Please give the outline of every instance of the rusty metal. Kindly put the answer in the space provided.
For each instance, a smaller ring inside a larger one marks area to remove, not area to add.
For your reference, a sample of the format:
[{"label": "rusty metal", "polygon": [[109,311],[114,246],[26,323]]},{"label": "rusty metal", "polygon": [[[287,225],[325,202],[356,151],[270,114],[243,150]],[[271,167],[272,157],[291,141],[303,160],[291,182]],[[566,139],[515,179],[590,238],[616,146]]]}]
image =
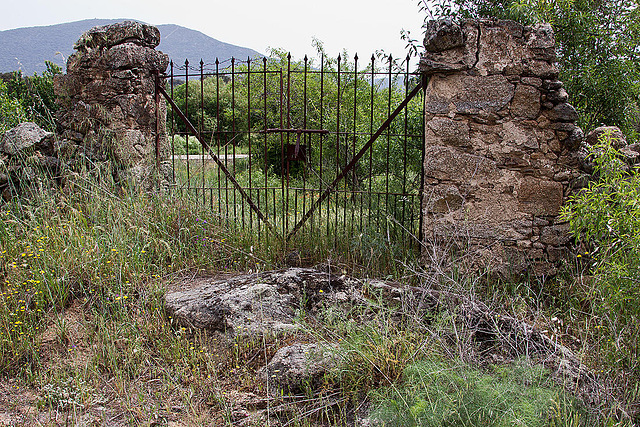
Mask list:
[{"label": "rusty metal", "polygon": [[218,166],[222,172],[226,175],[233,184],[235,188],[245,199],[249,205],[256,213],[261,220],[271,228],[274,228],[261,211],[256,206],[249,196],[231,174],[226,167],[204,139],[182,111],[178,107],[172,99],[171,99],[163,88],[159,86],[158,89],[176,113],[202,145],[204,149],[206,149],[210,156]]},{"label": "rusty metal", "polygon": [[[365,145],[356,155],[352,160],[340,173],[316,201],[303,217],[301,221],[295,226],[287,236],[287,241],[291,238],[313,214],[317,208],[327,197],[334,189],[337,185],[355,165],[360,159],[371,147],[371,146],[377,139],[389,126],[398,114],[405,108],[409,101],[419,93],[422,88],[421,81],[394,111],[368,141]],[[387,192],[387,196],[392,195]]]},{"label": "rusty metal", "polygon": [[[176,183],[175,168],[175,131],[174,127],[175,123],[175,118],[173,110],[171,112],[171,122],[170,131],[172,140],[171,144],[172,164],[172,183]],[[174,78],[173,80],[174,72],[174,64],[172,60],[170,63],[170,81],[171,93],[170,95],[172,99],[174,95]]]},{"label": "rusty metal", "polygon": [[[171,76],[159,76],[157,94],[166,98],[170,106],[170,134],[174,188],[195,194],[196,200],[214,211],[225,224],[250,229],[291,242],[294,236],[313,235],[327,240],[335,247],[344,240],[341,236],[355,236],[364,233],[409,247],[409,237],[421,232],[418,225],[422,175],[418,176],[420,157],[424,156],[423,135],[413,135],[417,102],[411,101],[424,87],[406,67],[400,69],[391,58],[386,58],[381,65],[373,54],[369,63],[361,64],[356,54],[350,62],[341,55],[331,61],[321,56],[319,65],[306,58],[295,63],[288,54],[275,65],[267,58],[262,58],[262,68],[249,57],[245,62],[236,59],[208,64],[203,60],[191,66],[187,60],[176,72],[171,62]],[[197,159],[179,158],[175,149],[177,142],[186,143],[186,153],[197,153]],[[171,83],[171,95],[160,89],[162,77]],[[410,101],[412,126],[408,126]]]},{"label": "rusty metal", "polygon": [[154,69],[154,79],[155,87],[154,94],[155,106],[154,110],[155,116],[155,148],[156,170],[159,171],[160,169],[160,116],[159,112],[160,100],[160,95],[157,88],[160,84],[159,71]]}]

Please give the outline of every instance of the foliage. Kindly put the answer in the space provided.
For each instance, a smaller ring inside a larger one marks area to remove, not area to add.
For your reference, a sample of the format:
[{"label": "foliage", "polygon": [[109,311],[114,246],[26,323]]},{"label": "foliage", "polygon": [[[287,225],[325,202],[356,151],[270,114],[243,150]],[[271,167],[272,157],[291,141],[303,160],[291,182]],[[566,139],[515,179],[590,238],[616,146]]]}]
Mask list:
[{"label": "foliage", "polygon": [[5,131],[14,127],[26,119],[26,114],[22,105],[17,99],[11,97],[4,82],[0,80],[0,133]]},{"label": "foliage", "polygon": [[563,210],[562,215],[570,224],[575,238],[592,248],[586,255],[594,282],[592,286],[594,308],[601,322],[597,327],[606,338],[601,347],[610,357],[609,363],[617,368],[623,368],[632,372],[640,373],[640,174],[628,172],[628,168],[622,160],[623,156],[614,148],[615,142],[610,133],[604,133],[591,152],[596,178],[587,187],[573,196]]},{"label": "foliage", "polygon": [[[205,76],[204,80],[180,85],[173,89],[173,98],[210,145],[216,149],[232,151],[237,146],[252,146],[252,156],[263,169],[280,176],[288,170],[291,175],[299,176],[303,169],[298,162],[288,162],[282,158],[288,145],[295,145],[299,142],[297,134],[263,133],[267,129],[279,128],[296,129],[323,129],[331,132],[333,136],[300,135],[300,145],[311,147],[308,159],[318,169],[333,172],[339,167],[344,167],[368,138],[386,118],[390,110],[404,98],[406,88],[397,81],[399,66],[394,60],[389,61],[391,83],[383,84],[377,75],[387,75],[380,65],[357,65],[344,51],[339,60],[327,58],[318,43],[319,64],[314,59],[294,60],[285,51],[274,49],[264,61],[234,62],[232,75],[229,68],[220,66],[217,74]],[[402,138],[398,136],[404,132],[402,119],[398,118],[380,139],[372,159],[373,175],[386,174],[388,165],[392,176],[418,175],[420,167],[420,139],[409,138],[406,156],[408,161],[406,169],[403,162],[388,162],[384,144],[390,146],[390,156],[397,159],[405,157]],[[421,135],[422,114],[419,100],[414,100],[407,109],[407,134]],[[169,130],[183,133],[187,128],[169,112]],[[362,170],[356,170],[351,182],[363,184],[362,180],[367,178]],[[319,69],[325,70],[324,77],[320,76]],[[323,164],[318,164],[321,151]],[[409,88],[416,83],[411,80]],[[372,79],[372,73],[379,73]]]},{"label": "foliage", "polygon": [[433,358],[414,363],[405,369],[402,382],[396,387],[388,387],[373,393],[375,404],[373,417],[387,426],[407,427],[412,426],[510,426],[514,425],[541,426],[553,425],[554,420],[562,418],[566,421],[573,419],[572,425],[591,425],[580,419],[580,413],[558,388],[552,384],[544,368],[520,362],[496,368],[486,373],[460,362],[452,363]]},{"label": "foliage", "polygon": [[16,117],[20,117],[17,122],[28,120],[36,122],[38,125],[50,131],[54,131],[56,126],[55,124],[54,113],[58,108],[55,102],[54,84],[53,82],[56,75],[61,74],[61,68],[56,64],[46,60],[46,65],[47,69],[40,76],[36,73],[32,76],[23,76],[20,70],[3,76],[5,83],[5,91],[3,91],[13,104],[19,104],[19,111],[16,109]]},{"label": "foliage", "polygon": [[560,77],[571,97],[571,101],[580,113],[579,124],[588,131],[602,124],[619,126],[630,137],[635,138],[636,127],[640,118],[640,39],[640,9],[636,0],[446,0],[435,3],[420,0],[421,9],[427,13],[431,19],[442,17],[492,17],[515,20],[525,24],[549,22],[554,30],[558,45]]}]

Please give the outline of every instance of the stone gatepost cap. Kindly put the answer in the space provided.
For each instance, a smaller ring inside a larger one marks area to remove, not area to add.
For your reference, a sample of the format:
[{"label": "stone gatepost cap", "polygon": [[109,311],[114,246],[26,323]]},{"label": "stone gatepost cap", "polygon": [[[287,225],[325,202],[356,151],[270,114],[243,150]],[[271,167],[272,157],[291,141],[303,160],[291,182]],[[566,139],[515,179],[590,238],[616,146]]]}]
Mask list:
[{"label": "stone gatepost cap", "polygon": [[134,21],[123,21],[123,22],[102,26],[95,27],[84,33],[74,45],[74,49],[81,51],[86,51],[98,48],[110,48],[117,45],[125,43],[132,43],[151,48],[158,46],[160,42],[160,32],[157,27],[150,25]]}]

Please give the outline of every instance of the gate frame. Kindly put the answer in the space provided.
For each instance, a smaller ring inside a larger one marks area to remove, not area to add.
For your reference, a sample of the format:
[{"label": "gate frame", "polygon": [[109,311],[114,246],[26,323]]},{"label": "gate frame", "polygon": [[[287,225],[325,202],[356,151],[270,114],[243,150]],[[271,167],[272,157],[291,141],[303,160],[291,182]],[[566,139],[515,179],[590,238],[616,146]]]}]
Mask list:
[{"label": "gate frame", "polygon": [[[374,143],[384,131],[388,129],[395,119],[407,106],[413,98],[427,87],[427,79],[423,73],[415,86],[409,93],[407,85],[406,95],[403,100],[377,129],[349,162],[311,205],[294,227],[285,234],[280,235],[275,225],[271,223],[267,217],[235,178],[201,134],[180,109],[164,88],[159,72],[155,70],[155,87],[154,98],[156,105],[156,163],[159,171],[160,160],[159,133],[159,106],[162,98],[171,105],[172,110],[183,122],[189,131],[198,141],[207,153],[224,174],[225,178],[230,180],[235,188],[257,216],[277,238],[281,239],[286,244],[300,230],[331,193],[335,192],[339,183],[346,178],[347,174],[352,171],[364,155],[372,148]],[[297,133],[299,142],[300,134],[310,133],[329,134],[329,130],[317,129],[287,128],[280,127],[262,130],[255,133]],[[420,206],[423,204],[424,166],[424,123],[422,124],[422,153],[420,179],[420,186],[418,190],[418,195]],[[290,81],[287,85],[288,94],[287,99],[287,112],[290,113]],[[420,212],[418,230],[421,242],[423,217]],[[280,90],[280,108],[283,109],[282,100],[283,84],[281,75]],[[287,57],[289,66],[287,72],[289,80],[291,73],[290,67],[291,55]],[[340,54],[338,60],[338,80],[340,75]],[[305,54],[305,78],[307,73],[307,58]],[[216,76],[218,72],[219,61],[216,57]],[[187,71],[186,75],[188,80],[188,59],[185,63]],[[406,76],[411,75],[408,71],[408,56]],[[231,59],[233,71],[235,58]],[[173,61],[171,61],[171,70],[173,77]],[[201,59],[200,66],[202,71],[203,62]],[[391,66],[388,73],[391,79]],[[324,56],[321,64],[324,68]],[[357,54],[354,58],[357,65]],[[390,65],[393,59],[389,56]],[[407,137],[405,124],[405,138]],[[375,56],[372,55],[372,63]],[[389,85],[393,84],[389,79]],[[284,153],[282,153],[283,159],[284,164]]]}]

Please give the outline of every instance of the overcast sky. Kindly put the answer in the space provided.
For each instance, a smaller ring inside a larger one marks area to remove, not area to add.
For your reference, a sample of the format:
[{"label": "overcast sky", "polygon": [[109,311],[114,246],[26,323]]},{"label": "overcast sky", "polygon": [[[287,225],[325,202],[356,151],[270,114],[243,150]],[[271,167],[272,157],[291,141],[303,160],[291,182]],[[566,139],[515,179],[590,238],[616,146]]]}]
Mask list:
[{"label": "overcast sky", "polygon": [[312,40],[314,36],[322,41],[328,54],[335,57],[343,49],[367,58],[379,48],[388,53],[405,56],[405,44],[400,37],[401,29],[409,30],[413,39],[420,39],[423,17],[419,11],[417,0],[212,0],[207,1],[185,0],[26,0],[14,1],[4,0],[0,17],[0,30],[54,24],[92,18],[130,18],[154,24],[176,24],[200,31],[218,40],[250,48],[266,54],[269,47],[283,48],[290,51],[295,58],[302,58],[306,52],[313,56]]}]

